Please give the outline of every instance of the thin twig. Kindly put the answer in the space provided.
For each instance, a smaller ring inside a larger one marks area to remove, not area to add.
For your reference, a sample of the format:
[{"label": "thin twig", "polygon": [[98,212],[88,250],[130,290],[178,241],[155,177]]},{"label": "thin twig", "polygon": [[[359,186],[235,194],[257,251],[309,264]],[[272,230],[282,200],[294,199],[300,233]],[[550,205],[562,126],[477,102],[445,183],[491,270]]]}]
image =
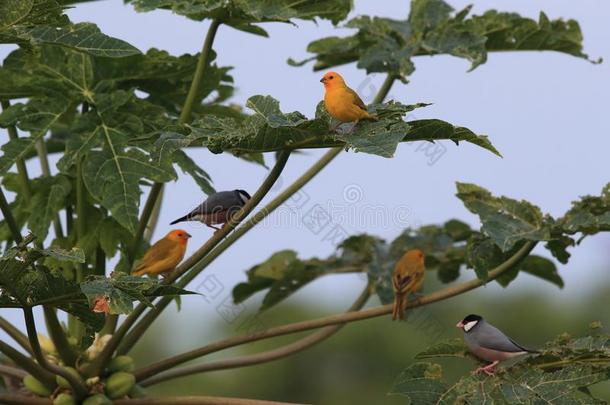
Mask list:
[{"label": "thin twig", "polygon": [[20,243],[22,241],[22,237],[20,231],[20,229],[17,224],[11,210],[8,202],[1,187],[0,188],[0,209],[9,228],[16,243]]},{"label": "thin twig", "polygon": [[[142,381],[168,369],[205,355],[229,348],[256,341],[295,333],[331,325],[340,324],[377,317],[389,314],[392,310],[392,303],[366,310],[341,314],[300,322],[280,326],[242,336],[237,336],[209,344],[185,353],[162,360],[140,369],[134,373],[138,382]],[[487,281],[476,279],[445,288],[412,301],[408,302],[406,308],[412,308],[426,305],[453,297],[481,286],[488,282],[493,280],[518,264],[528,255],[537,243],[527,241],[513,256],[489,272]]]},{"label": "thin twig", "polygon": [[52,399],[42,398],[35,398],[37,397],[18,395],[0,393],[0,404],[7,405],[52,405]]},{"label": "thin twig", "polygon": [[[17,171],[19,179],[19,182],[23,191],[26,202],[30,201],[31,195],[31,191],[27,169],[25,162],[22,158],[18,158],[16,162]],[[10,140],[15,140],[19,138],[15,125],[9,125],[7,128]],[[1,104],[3,111],[4,111],[10,107],[10,102],[7,100],[2,100]]]},{"label": "thin twig", "polygon": [[19,368],[14,367],[6,365],[0,364],[0,375],[3,375],[12,377],[20,379],[23,379],[27,374],[25,371]]},{"label": "thin twig", "polygon": [[64,363],[69,366],[74,366],[78,356],[76,352],[69,343],[65,332],[58,319],[55,309],[49,306],[43,306],[43,310],[46,324],[49,335],[60,357]]},{"label": "thin twig", "polygon": [[5,342],[0,340],[0,352],[9,358],[15,363],[38,380],[49,389],[53,389],[56,385],[54,376],[31,359],[15,349]]},{"label": "thin twig", "polygon": [[4,330],[4,331],[24,349],[31,354],[32,352],[27,336],[21,332],[18,328],[13,325],[6,319],[0,316],[0,329]]},{"label": "thin twig", "polygon": [[[345,324],[339,324],[326,327],[303,338],[289,344],[267,351],[250,355],[241,356],[224,360],[171,370],[154,376],[142,382],[141,385],[145,387],[176,378],[199,373],[243,367],[274,361],[297,353],[307,349],[329,338],[335,334],[345,326]],[[347,311],[348,312],[358,311],[365,305],[369,298],[371,289],[368,283],[363,291]]]},{"label": "thin twig", "polygon": [[304,404],[248,399],[222,397],[202,396],[181,396],[179,397],[153,398],[135,399],[128,399],[116,400],[112,403],[115,405],[306,405]]},{"label": "thin twig", "polygon": [[196,101],[200,98],[199,91],[204,73],[209,63],[209,57],[212,50],[212,46],[218,29],[221,23],[218,19],[213,19],[207,32],[206,37],[203,43],[201,52],[186,100],[181,111],[179,122],[181,123],[185,123],[189,122],[192,109]]},{"label": "thin twig", "polygon": [[[51,177],[51,173],[48,158],[48,153],[46,148],[46,144],[43,138],[42,138],[37,141],[35,145],[41,166],[41,170],[44,177]],[[55,214],[53,218],[53,225],[56,238],[63,238],[63,231],[61,225],[59,214]]]},{"label": "thin twig", "polygon": [[80,379],[66,369],[50,362],[46,358],[43,353],[38,340],[35,322],[32,309],[31,307],[24,307],[23,309],[27,332],[34,355],[35,358],[40,365],[54,374],[57,374],[65,378],[69,383],[74,393],[75,398],[78,400],[83,398],[87,395],[88,389]]},{"label": "thin twig", "polygon": [[[328,151],[313,165],[307,171],[262,209],[225,239],[216,249],[212,250],[221,240],[213,237],[188,259],[177,268],[175,274],[167,281],[172,282],[181,274],[192,268],[190,272],[183,277],[177,285],[183,288],[208,265],[225,250],[267,216],[281,205],[314,177],[342,152],[342,148],[333,148]],[[164,297],[138,323],[122,342],[118,350],[118,354],[127,354],[160,313],[170,304],[171,298]],[[388,74],[374,100],[375,104],[384,100],[396,79],[394,75]],[[120,328],[129,328],[148,307],[140,303]]]},{"label": "thin twig", "polygon": [[[276,163],[259,188],[242,208],[225,224],[221,230],[216,232],[200,250],[205,249],[208,245],[210,249],[218,243],[242,221],[263,198],[269,191],[283,170],[291,153],[287,151],[281,153],[278,157]],[[86,374],[91,376],[98,375],[119,345],[121,343],[125,344],[125,335],[129,329],[146,307],[142,302],[125,320],[117,330],[98,357],[95,359],[85,371]],[[147,323],[142,323],[140,329],[134,329],[133,333],[137,333],[132,337],[137,341],[139,337],[147,328],[151,324]],[[181,267],[180,265],[168,279],[168,283],[174,280]]]}]

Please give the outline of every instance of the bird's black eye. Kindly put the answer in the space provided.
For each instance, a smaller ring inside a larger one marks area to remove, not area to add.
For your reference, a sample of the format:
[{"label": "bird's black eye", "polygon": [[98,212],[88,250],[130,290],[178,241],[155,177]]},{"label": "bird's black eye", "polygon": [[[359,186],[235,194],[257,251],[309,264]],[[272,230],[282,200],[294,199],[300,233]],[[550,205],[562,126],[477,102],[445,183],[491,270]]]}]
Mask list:
[{"label": "bird's black eye", "polygon": [[329,75],[329,79],[333,79],[335,77],[331,75],[330,77]]},{"label": "bird's black eye", "polygon": [[178,234],[179,237],[183,237],[185,235],[181,233]]}]

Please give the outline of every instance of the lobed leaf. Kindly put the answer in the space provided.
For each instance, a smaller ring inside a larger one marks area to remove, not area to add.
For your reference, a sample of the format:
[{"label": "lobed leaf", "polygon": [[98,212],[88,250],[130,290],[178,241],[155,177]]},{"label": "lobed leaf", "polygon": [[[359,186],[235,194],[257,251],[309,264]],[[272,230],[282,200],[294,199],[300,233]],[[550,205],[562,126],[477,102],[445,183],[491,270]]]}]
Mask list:
[{"label": "lobed leaf", "polygon": [[300,63],[290,59],[289,64],[298,66],[315,59],[314,70],[320,70],[356,61],[358,67],[369,72],[383,72],[393,74],[405,81],[415,68],[411,58],[417,56],[447,54],[466,59],[471,62],[471,70],[487,61],[488,52],[525,50],[530,51],[556,51],[582,58],[589,59],[582,49],[582,34],[577,21],[557,19],[552,21],[542,12],[538,21],[515,14],[492,10],[480,15],[469,16],[471,5],[452,15],[453,8],[441,0],[413,0],[411,4],[410,16],[405,20],[363,16],[354,18],[347,23],[345,27],[357,29],[356,33],[347,37],[329,37],[311,42],[306,50],[315,56]]},{"label": "lobed leaf", "polygon": [[270,2],[256,2],[245,0],[232,0],[228,1],[216,0],[127,0],[127,2],[132,3],[137,11],[150,11],[158,8],[170,9],[175,13],[196,20],[214,18],[237,29],[263,36],[267,36],[264,30],[252,23],[273,22],[290,22],[294,19],[313,20],[317,17],[330,20],[335,24],[344,19],[347,15],[351,8],[351,0],[322,0],[299,2],[287,0],[277,0]]}]

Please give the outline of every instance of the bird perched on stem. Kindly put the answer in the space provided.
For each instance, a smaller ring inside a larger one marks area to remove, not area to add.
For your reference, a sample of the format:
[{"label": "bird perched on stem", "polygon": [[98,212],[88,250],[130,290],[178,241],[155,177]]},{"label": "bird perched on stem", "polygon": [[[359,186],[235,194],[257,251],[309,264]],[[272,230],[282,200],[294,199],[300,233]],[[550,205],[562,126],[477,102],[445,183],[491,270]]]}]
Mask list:
[{"label": "bird perched on stem", "polygon": [[417,248],[406,252],[396,264],[393,274],[392,280],[392,284],[395,295],[392,314],[392,320],[405,319],[405,307],[407,303],[408,294],[418,291],[421,287],[423,283],[425,270],[425,261],[423,252]]},{"label": "bird perched on stem", "polygon": [[185,254],[188,239],[192,236],[185,231],[179,229],[171,231],[163,238],[158,241],[148,249],[134,270],[132,274],[139,276],[146,274],[162,274],[167,275],[181,262]]},{"label": "bird perched on stem", "polygon": [[212,194],[201,204],[186,215],[171,222],[170,225],[185,221],[199,221],[216,230],[221,229],[213,225],[220,224],[224,224],[230,220],[232,216],[242,208],[251,197],[246,191],[240,189],[236,190],[219,192]]},{"label": "bird perched on stem", "polygon": [[[352,132],[359,121],[363,120],[378,121],[378,117],[369,113],[364,103],[355,91],[348,87],[341,75],[335,72],[327,72],[320,81],[324,84],[325,89],[324,102],[326,109],[331,116],[343,123],[350,122],[354,122],[350,132]],[[337,128],[335,126],[331,131]]]},{"label": "bird perched on stem", "polygon": [[486,366],[479,367],[473,371],[473,375],[484,371],[487,375],[494,375],[496,366],[502,361],[513,357],[530,353],[539,353],[538,351],[526,348],[520,345],[507,336],[501,331],[484,320],[480,315],[470,314],[455,325],[464,331],[464,339],[469,349],[474,355],[482,360],[492,362]]}]

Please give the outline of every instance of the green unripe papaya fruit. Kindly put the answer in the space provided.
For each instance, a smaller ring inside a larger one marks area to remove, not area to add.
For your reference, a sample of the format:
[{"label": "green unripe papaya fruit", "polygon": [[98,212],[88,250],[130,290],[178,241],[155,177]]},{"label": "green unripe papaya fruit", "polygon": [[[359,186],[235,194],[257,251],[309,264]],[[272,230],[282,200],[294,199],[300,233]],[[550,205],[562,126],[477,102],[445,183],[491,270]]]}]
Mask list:
[{"label": "green unripe papaya fruit", "polygon": [[125,355],[121,355],[112,359],[109,364],[107,368],[109,373],[113,373],[119,371],[123,371],[130,372],[134,371],[135,368],[133,360],[131,357]]},{"label": "green unripe papaya fruit", "polygon": [[146,390],[141,386],[137,384],[135,384],[131,390],[128,395],[131,398],[143,398],[147,396]]},{"label": "green unripe papaya fruit", "polygon": [[[70,389],[71,387],[70,383],[63,377],[59,375],[56,375],[56,381],[57,383],[60,387]],[[71,374],[81,381],[82,381],[82,378],[77,370],[71,367],[65,367],[66,370]]]},{"label": "green unripe papaya fruit", "polygon": [[54,405],[76,405],[76,402],[72,395],[65,393],[61,393],[54,399],[53,404]]},{"label": "green unripe papaya fruit", "polygon": [[31,375],[27,374],[23,379],[23,383],[26,388],[33,393],[39,396],[43,397],[47,397],[51,395],[52,390],[48,388],[40,381]]},{"label": "green unripe papaya fruit", "polygon": [[106,382],[105,391],[109,398],[114,399],[120,398],[128,394],[135,385],[135,375],[126,372],[120,371],[109,376]]},{"label": "green unripe papaya fruit", "polygon": [[112,401],[109,398],[102,394],[97,394],[87,398],[83,401],[82,405],[112,405]]}]

